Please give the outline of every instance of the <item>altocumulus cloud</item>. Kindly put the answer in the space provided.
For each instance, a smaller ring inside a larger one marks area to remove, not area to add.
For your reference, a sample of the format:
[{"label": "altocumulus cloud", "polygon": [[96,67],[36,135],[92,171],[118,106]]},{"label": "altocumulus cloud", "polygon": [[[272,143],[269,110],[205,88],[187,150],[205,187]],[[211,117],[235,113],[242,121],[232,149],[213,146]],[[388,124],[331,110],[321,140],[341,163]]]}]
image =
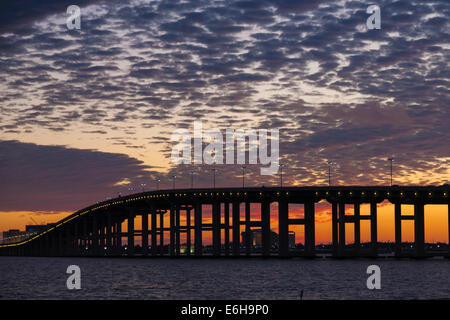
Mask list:
[{"label": "altocumulus cloud", "polygon": [[[164,126],[162,134],[151,136],[149,142],[164,144],[166,151],[171,149],[167,139],[172,129],[189,127],[192,121],[201,118],[213,127],[256,127],[280,129],[283,160],[286,164],[286,182],[326,183],[324,159],[332,158],[338,161],[336,180],[343,183],[383,183],[386,177],[386,158],[394,153],[397,159],[397,175],[407,176],[422,172],[424,179],[413,183],[441,183],[447,181],[450,133],[448,47],[450,6],[448,1],[381,0],[376,3],[382,8],[382,29],[368,32],[365,28],[367,1],[309,1],[293,0],[253,1],[166,0],[148,1],[80,1],[83,11],[82,29],[76,32],[68,31],[65,25],[65,11],[57,1],[10,1],[0,20],[1,131],[10,139],[21,140],[23,134],[31,136],[35,130],[43,128],[71,134],[75,127],[85,126],[84,134],[110,132],[113,127],[123,144],[135,149],[136,128]],[[20,4],[27,4],[27,11]]]}]

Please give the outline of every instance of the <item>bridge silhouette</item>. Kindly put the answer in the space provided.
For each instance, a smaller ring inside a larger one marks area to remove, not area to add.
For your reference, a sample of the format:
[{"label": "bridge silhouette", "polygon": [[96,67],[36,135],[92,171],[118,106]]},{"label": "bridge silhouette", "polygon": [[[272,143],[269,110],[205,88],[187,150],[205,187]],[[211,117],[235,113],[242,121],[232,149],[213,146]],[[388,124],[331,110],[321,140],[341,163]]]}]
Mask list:
[{"label": "bridge silhouette", "polygon": [[[436,253],[427,252],[425,245],[424,218],[424,206],[430,204],[448,205],[449,215],[449,244],[450,240],[450,189],[448,185],[438,186],[385,186],[281,187],[184,189],[150,191],[120,197],[92,205],[76,212],[43,231],[19,242],[0,245],[0,255],[41,256],[165,256],[174,257],[178,256],[197,257],[205,256],[222,257],[255,256],[250,237],[246,236],[241,245],[240,232],[243,227],[248,236],[254,227],[260,229],[262,242],[261,249],[257,255],[264,257],[289,257],[293,255],[289,247],[289,225],[303,225],[305,230],[304,249],[300,254],[305,257],[315,257],[317,253],[315,242],[315,209],[318,202],[325,200],[332,205],[332,248],[331,253],[333,257],[378,257],[379,245],[377,238],[377,204],[387,200],[395,205],[395,256],[424,258],[433,255],[450,256],[450,249]],[[402,220],[412,220],[414,224],[414,249],[407,252],[402,247]],[[273,244],[270,222],[271,206],[274,202],[278,204],[278,230],[279,238],[276,248]],[[370,245],[363,248],[360,239],[360,224],[362,220],[370,221]],[[289,204],[304,204],[304,217],[300,219],[289,219]],[[354,224],[354,244],[350,246],[345,243],[346,224]],[[252,203],[260,204],[261,220],[250,220],[250,207]],[[206,251],[202,239],[203,231],[212,231],[212,250]],[[212,223],[204,223],[204,205],[212,209]],[[414,215],[402,215],[403,204],[414,205]],[[134,219],[138,216],[142,217],[142,230],[135,230]],[[361,204],[370,204],[370,214],[362,215],[360,209]],[[346,205],[353,205],[354,215],[346,215]],[[141,247],[135,245],[135,237],[142,237]],[[182,249],[180,234],[185,234],[186,242]],[[241,203],[245,212],[245,219],[241,220]],[[169,224],[165,225],[164,214],[169,214]],[[124,221],[128,225],[126,233],[121,230]],[[169,233],[168,245],[164,240],[165,233]],[[122,238],[127,238],[127,246],[122,245]]]}]

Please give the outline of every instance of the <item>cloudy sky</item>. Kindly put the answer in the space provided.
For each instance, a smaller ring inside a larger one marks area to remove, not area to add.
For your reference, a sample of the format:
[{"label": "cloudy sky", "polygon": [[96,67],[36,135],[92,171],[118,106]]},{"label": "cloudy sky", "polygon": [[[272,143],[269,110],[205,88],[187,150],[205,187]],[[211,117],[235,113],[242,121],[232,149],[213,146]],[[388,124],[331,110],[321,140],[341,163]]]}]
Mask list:
[{"label": "cloudy sky", "polygon": [[[155,188],[155,178],[161,178],[161,188],[172,188],[171,176],[177,174],[177,187],[189,187],[189,170],[196,170],[195,186],[211,186],[211,166],[175,166],[170,161],[171,133],[177,129],[193,130],[193,120],[202,120],[204,128],[235,129],[278,129],[280,133],[280,161],[285,164],[283,181],[290,185],[324,185],[328,182],[326,160],[334,160],[333,183],[339,185],[385,185],[389,183],[389,157],[394,155],[394,184],[441,184],[450,181],[449,6],[448,0],[424,1],[408,0],[375,2],[381,9],[381,30],[368,30],[366,9],[373,2],[359,1],[305,1],[301,0],[255,1],[168,0],[158,1],[42,1],[18,0],[2,2],[0,13],[0,212],[69,212],[106,198],[128,193],[131,186],[139,190],[144,182],[147,190]],[[217,186],[238,186],[242,183],[240,166],[218,165]],[[258,166],[249,166],[247,185],[278,185],[279,176],[260,176]],[[67,8],[71,3],[81,6],[81,30],[69,30],[66,24]]]}]

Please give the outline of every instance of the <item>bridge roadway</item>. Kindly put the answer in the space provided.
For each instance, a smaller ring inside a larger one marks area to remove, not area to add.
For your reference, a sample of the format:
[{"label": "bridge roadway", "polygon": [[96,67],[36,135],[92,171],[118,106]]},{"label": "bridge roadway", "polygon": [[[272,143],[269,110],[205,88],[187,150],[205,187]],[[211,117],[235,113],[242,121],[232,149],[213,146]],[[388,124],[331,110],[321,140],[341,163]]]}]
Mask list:
[{"label": "bridge roadway", "polygon": [[[257,255],[264,257],[274,256],[287,257],[294,255],[289,246],[289,225],[304,225],[305,235],[303,256],[314,257],[318,251],[315,245],[315,205],[322,200],[328,201],[332,208],[332,257],[377,257],[379,253],[377,237],[377,204],[387,200],[395,205],[395,257],[410,256],[422,258],[432,255],[425,249],[424,220],[424,206],[430,204],[448,205],[450,223],[449,185],[438,186],[395,186],[391,187],[373,186],[305,187],[266,187],[162,190],[138,193],[101,202],[80,210],[60,221],[50,228],[21,242],[0,245],[0,255],[47,256],[167,256],[241,256],[256,255],[248,236],[244,243],[240,243],[241,230],[249,233],[256,228],[261,230],[262,246]],[[412,220],[414,224],[414,250],[406,252],[402,246],[402,220]],[[362,248],[360,240],[360,220],[370,220],[371,248]],[[278,242],[273,244],[270,222],[271,210],[270,204],[274,202],[278,203],[278,212],[271,213],[278,218]],[[289,219],[289,204],[304,204],[304,217],[300,219]],[[261,220],[255,221],[250,219],[250,203],[260,203]],[[345,244],[346,224],[354,224],[354,245]],[[212,232],[212,250],[207,252],[202,240],[204,230]],[[414,205],[414,215],[402,215],[403,204]],[[135,230],[134,220],[135,216],[142,216],[142,230]],[[370,214],[361,214],[360,204],[370,204]],[[206,204],[211,211],[212,218],[206,221],[204,212]],[[346,214],[346,206],[353,206],[354,214]],[[142,238],[141,246],[135,246],[135,237]],[[450,256],[450,245],[448,250],[436,255]],[[185,234],[185,245],[180,243],[180,234]],[[126,220],[127,232],[122,232],[121,228]],[[241,203],[243,208],[245,218],[241,220]],[[168,245],[163,239],[169,234]],[[169,215],[169,219],[164,219],[165,214]],[[125,237],[127,245],[123,245]]]}]

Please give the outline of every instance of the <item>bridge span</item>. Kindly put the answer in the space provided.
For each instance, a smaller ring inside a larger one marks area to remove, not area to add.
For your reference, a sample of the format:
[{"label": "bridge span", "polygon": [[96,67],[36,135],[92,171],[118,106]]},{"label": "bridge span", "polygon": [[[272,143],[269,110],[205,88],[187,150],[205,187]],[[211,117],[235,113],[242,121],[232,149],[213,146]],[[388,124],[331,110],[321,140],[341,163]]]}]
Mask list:
[{"label": "bridge span", "polygon": [[[304,225],[305,234],[304,247],[299,254],[306,257],[316,257],[318,250],[315,239],[315,225],[316,203],[326,200],[332,206],[332,243],[330,253],[332,257],[377,257],[379,253],[379,243],[377,237],[377,204],[387,200],[395,205],[395,236],[394,251],[396,257],[412,256],[421,258],[433,255],[450,256],[450,248],[439,253],[428,252],[425,245],[424,206],[431,204],[448,205],[448,220],[450,224],[449,185],[439,186],[394,186],[390,187],[372,186],[306,187],[267,187],[159,190],[124,196],[98,203],[78,211],[40,233],[32,235],[27,239],[14,243],[0,244],[0,255],[45,256],[134,256],[172,257],[183,256],[192,257],[209,256],[220,257],[257,256],[268,257],[291,257],[293,253],[289,245],[289,225]],[[406,252],[402,244],[402,220],[412,220],[414,224],[414,247]],[[361,220],[370,220],[370,245],[363,247],[360,240]],[[260,231],[261,246],[256,253],[248,236],[241,242],[241,230],[248,235],[256,228]],[[304,204],[304,217],[300,219],[290,219],[289,214],[289,204]],[[260,205],[260,221],[250,219],[250,206],[253,202]],[[346,246],[346,227],[350,223],[354,229],[354,244]],[[278,218],[278,238],[275,244],[271,228],[271,215]],[[202,238],[205,231],[212,231],[212,246],[205,248]],[[402,208],[404,204],[414,205],[414,215],[402,215]],[[136,216],[141,216],[142,226],[140,230],[136,230],[134,221]],[[369,204],[369,214],[362,214],[360,208],[362,204]],[[271,206],[274,202],[278,204],[278,212],[271,212]],[[212,218],[205,222],[205,212],[210,210]],[[349,206],[353,208],[353,215],[345,214]],[[141,239],[141,245],[135,246],[136,237]],[[122,231],[123,223],[127,224],[127,231]],[[181,234],[185,243],[181,244]]]}]

